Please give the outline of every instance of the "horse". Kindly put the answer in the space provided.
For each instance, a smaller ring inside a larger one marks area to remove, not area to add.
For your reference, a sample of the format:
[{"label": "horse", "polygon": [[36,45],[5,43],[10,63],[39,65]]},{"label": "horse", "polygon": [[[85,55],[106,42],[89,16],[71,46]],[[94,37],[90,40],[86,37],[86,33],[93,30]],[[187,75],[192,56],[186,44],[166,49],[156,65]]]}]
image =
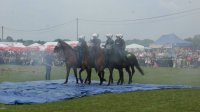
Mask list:
[{"label": "horse", "polygon": [[[90,67],[94,68],[96,72],[97,72],[100,79],[100,85],[104,83],[102,82],[105,81],[104,77],[105,71],[104,73],[105,65],[105,60],[104,53],[103,49],[97,46],[92,45],[92,46],[87,47],[89,52],[88,53],[90,54],[88,54],[90,58],[90,59],[92,62],[90,65]],[[88,74],[85,80],[85,84],[88,80],[89,83],[91,83],[91,74]],[[81,72],[85,69],[81,69],[79,72],[80,77],[81,76]]]},{"label": "horse", "polygon": [[[72,48],[69,44],[65,43],[63,40],[59,39],[58,42],[57,46],[54,48],[54,52],[57,53],[62,51],[62,52],[64,56],[66,67],[66,71],[67,71],[66,75],[66,79],[64,83],[66,84],[68,82],[68,78],[71,68],[73,68],[74,74],[76,79],[76,83],[78,83],[77,71],[77,67],[78,68],[81,66],[78,61],[78,56],[77,54],[78,52]],[[85,70],[89,71],[88,69]]]},{"label": "horse", "polygon": [[[96,54],[98,55],[100,54],[94,53],[93,54],[94,49],[92,47],[88,47],[87,43],[86,42],[86,41],[81,39],[80,41],[79,39],[79,52],[83,52],[80,54],[84,54],[82,56],[83,59],[80,71],[79,72],[79,77],[81,81],[82,82],[83,82],[81,74],[82,71],[85,70],[87,71],[87,76],[85,80],[85,83],[91,84],[91,74],[92,68],[95,68],[96,72],[97,72],[100,79],[100,85],[101,85],[103,81],[102,78],[102,74],[104,74],[102,61],[101,59],[103,58],[94,58]],[[94,50],[98,50],[99,52],[97,53],[101,53],[102,52],[97,49],[97,48]]]},{"label": "horse", "polygon": [[[80,62],[79,60],[80,69],[81,68],[79,72],[79,77],[82,84],[83,82],[83,80],[81,75],[80,72],[81,71],[84,69],[86,69],[87,73],[87,75],[91,76],[89,75],[91,75],[91,71],[92,67],[91,69],[92,63],[91,58],[89,54],[88,47],[86,41],[82,39],[79,40],[79,44],[76,48],[75,46],[76,51],[78,51],[79,57]],[[88,82],[89,85],[91,82]]]},{"label": "horse", "polygon": [[[133,54],[126,52],[126,60],[122,59],[122,58],[119,52],[118,47],[116,47],[115,45],[113,46],[112,47],[109,52],[111,52],[107,55],[108,61],[107,59],[108,63],[106,67],[109,69],[109,73],[110,72],[108,85],[113,82],[113,72],[114,68],[118,70],[119,74],[119,78],[117,84],[123,84],[124,80],[123,75],[123,68],[125,68],[129,75],[129,82],[128,82],[129,84],[132,83],[132,78],[135,71],[134,67],[136,67],[142,75],[144,74],[143,70],[140,67],[138,63],[137,59],[134,54]],[[132,72],[130,72],[130,67],[132,70]]]},{"label": "horse", "polygon": [[131,70],[132,70],[131,75],[131,77],[129,77],[129,84],[132,83],[132,78],[135,72],[135,68],[133,67],[136,67],[138,71],[139,71],[141,75],[144,75],[144,73],[138,62],[138,61],[136,57],[133,53],[127,52],[126,51],[127,60],[125,64],[128,66],[130,66]]}]

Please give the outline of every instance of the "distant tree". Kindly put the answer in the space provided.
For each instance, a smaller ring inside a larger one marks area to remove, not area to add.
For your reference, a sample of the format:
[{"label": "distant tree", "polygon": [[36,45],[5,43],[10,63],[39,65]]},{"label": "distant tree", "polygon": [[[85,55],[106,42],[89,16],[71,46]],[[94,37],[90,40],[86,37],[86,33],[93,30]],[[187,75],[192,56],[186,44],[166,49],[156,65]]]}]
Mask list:
[{"label": "distant tree", "polygon": [[26,46],[33,44],[35,42],[32,40],[26,40],[23,44]]},{"label": "distant tree", "polygon": [[40,41],[35,41],[36,43],[43,44],[46,42],[44,41],[42,41],[38,40]]},{"label": "distant tree", "polygon": [[190,37],[183,40],[191,42],[194,49],[200,49],[200,35],[196,35],[192,38],[193,37]]},{"label": "distant tree", "polygon": [[14,42],[14,40],[11,36],[7,36],[6,39],[7,42]]},{"label": "distant tree", "polygon": [[192,40],[193,48],[198,49],[200,49],[200,35],[195,35]]},{"label": "distant tree", "polygon": [[192,42],[193,38],[189,37],[189,38],[184,39],[185,41]]},{"label": "distant tree", "polygon": [[65,41],[72,41],[69,39],[62,39]]},{"label": "distant tree", "polygon": [[22,39],[17,39],[16,42],[19,42],[23,43],[26,42]]},{"label": "distant tree", "polygon": [[52,42],[58,42],[59,39],[56,39]]},{"label": "distant tree", "polygon": [[[69,39],[61,39],[64,41],[72,41]],[[56,39],[52,42],[56,42],[60,39]]]},{"label": "distant tree", "polygon": [[154,43],[154,41],[150,39],[144,39],[143,42],[143,44],[141,45],[148,46],[153,43]]}]

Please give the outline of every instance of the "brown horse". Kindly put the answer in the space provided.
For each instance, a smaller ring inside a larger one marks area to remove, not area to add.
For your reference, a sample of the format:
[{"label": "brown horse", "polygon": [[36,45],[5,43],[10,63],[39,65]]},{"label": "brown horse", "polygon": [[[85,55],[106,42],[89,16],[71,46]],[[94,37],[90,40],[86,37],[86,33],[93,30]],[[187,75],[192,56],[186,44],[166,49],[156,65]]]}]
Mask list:
[{"label": "brown horse", "polygon": [[[125,53],[127,54],[127,59],[126,61],[122,59],[118,50],[117,47],[113,46],[110,52],[111,52],[108,57],[108,61],[107,68],[108,68],[110,73],[108,85],[113,82],[113,72],[114,68],[118,70],[119,72],[119,79],[117,83],[118,84],[123,84],[124,80],[123,73],[123,68],[125,68],[129,75],[129,83],[128,81],[129,85],[132,81],[132,78],[135,71],[134,67],[136,67],[142,75],[144,74],[142,69],[140,67],[136,58],[134,54],[129,53]],[[132,73],[130,72],[130,68],[132,69]]]},{"label": "brown horse", "polygon": [[78,83],[77,72],[78,64],[77,55],[74,49],[69,45],[62,40],[59,39],[58,41],[58,45],[54,48],[54,52],[58,52],[62,51],[62,52],[64,56],[66,67],[66,71],[67,71],[66,75],[66,79],[64,83],[67,83],[68,82],[68,78],[70,71],[71,68],[73,68],[75,77],[76,79],[76,83]]},{"label": "brown horse", "polygon": [[[79,40],[79,44],[76,48],[75,46],[76,51],[78,51],[79,57],[79,61],[80,59],[79,64],[80,65],[79,68],[81,68],[81,70],[80,70],[79,73],[79,77],[82,84],[83,82],[82,75],[81,77],[80,71],[81,71],[82,71],[82,68],[83,70],[84,68],[89,76],[91,75],[91,71],[92,67],[91,69],[92,63],[92,62],[90,58],[91,58],[89,55],[88,47],[86,41],[82,39]],[[89,84],[92,82],[87,83]]]},{"label": "brown horse", "polygon": [[[104,80],[105,82],[104,75],[105,61],[104,52],[102,48],[95,46],[89,46],[91,47],[86,47],[83,49],[89,49],[87,50],[88,52],[88,56],[90,60],[90,64],[87,66],[90,66],[90,68],[94,68],[98,74],[98,75],[100,79],[100,86],[103,82]],[[85,82],[86,83],[87,81],[90,85],[91,81],[91,70],[89,74],[88,72]],[[83,67],[79,72],[79,76],[81,77],[81,73],[84,69]]]}]

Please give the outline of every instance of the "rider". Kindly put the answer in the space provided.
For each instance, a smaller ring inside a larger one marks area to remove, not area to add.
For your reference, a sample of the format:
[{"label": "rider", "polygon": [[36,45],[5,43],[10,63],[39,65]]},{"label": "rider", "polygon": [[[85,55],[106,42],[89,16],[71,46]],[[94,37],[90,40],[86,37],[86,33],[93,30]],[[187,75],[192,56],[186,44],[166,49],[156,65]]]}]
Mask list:
[{"label": "rider", "polygon": [[123,35],[121,34],[116,34],[115,46],[119,49],[119,53],[121,57],[123,60],[124,61],[128,60],[126,58],[125,47],[125,45],[126,47],[125,42],[123,38]]},{"label": "rider", "polygon": [[101,41],[98,37],[100,36],[96,33],[94,33],[93,35],[92,33],[92,38],[91,42],[93,47],[100,47]]},{"label": "rider", "polygon": [[114,44],[114,40],[112,39],[113,35],[111,34],[106,34],[106,38],[107,38],[105,45],[105,55],[106,53],[105,60],[108,65],[109,54],[111,54],[111,50]]},{"label": "rider", "polygon": [[84,48],[82,45],[87,44],[85,40],[85,36],[83,35],[81,35],[78,39],[78,43],[77,47],[78,53],[78,60],[79,64],[82,63],[83,58]]},{"label": "rider", "polygon": [[107,49],[111,49],[111,48],[114,44],[114,40],[112,39],[113,35],[111,34],[106,34],[107,39],[105,45],[106,50]]}]

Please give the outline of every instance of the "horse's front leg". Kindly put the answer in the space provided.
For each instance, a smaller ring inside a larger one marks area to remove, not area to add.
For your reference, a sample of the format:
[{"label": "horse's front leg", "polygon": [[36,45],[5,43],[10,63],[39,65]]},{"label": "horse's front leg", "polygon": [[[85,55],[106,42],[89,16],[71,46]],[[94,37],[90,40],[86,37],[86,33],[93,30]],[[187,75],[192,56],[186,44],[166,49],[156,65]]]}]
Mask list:
[{"label": "horse's front leg", "polygon": [[104,78],[105,73],[104,70],[98,73],[102,74],[101,75],[100,81],[100,85],[101,85],[104,83],[102,82],[107,80]]},{"label": "horse's front leg", "polygon": [[82,67],[79,72],[79,78],[81,83],[83,83],[83,80],[81,74],[82,73],[84,69]]},{"label": "horse's front leg", "polygon": [[[86,69],[87,73],[87,79],[89,86],[91,83],[91,75],[92,69],[91,68],[88,68]],[[86,82],[86,81],[85,80],[85,82]]]},{"label": "horse's front leg", "polygon": [[75,77],[76,78],[76,82],[78,85],[78,81],[77,72],[77,68],[73,68]]},{"label": "horse's front leg", "polygon": [[[122,84],[123,84],[124,79],[123,78],[123,69],[121,68],[119,69],[118,70],[119,74],[119,78],[117,84],[117,85]],[[120,84],[120,82],[121,82],[121,83]]]},{"label": "horse's front leg", "polygon": [[66,67],[66,79],[64,83],[65,85],[68,81],[68,77],[70,72],[70,67]]},{"label": "horse's front leg", "polygon": [[98,75],[100,80],[100,84],[98,85],[102,85],[103,81],[102,77],[103,78],[101,75],[103,73],[100,71],[99,70]]},{"label": "horse's front leg", "polygon": [[113,80],[113,75],[112,77],[113,73],[113,68],[109,68],[110,75],[109,76],[108,87]]}]

